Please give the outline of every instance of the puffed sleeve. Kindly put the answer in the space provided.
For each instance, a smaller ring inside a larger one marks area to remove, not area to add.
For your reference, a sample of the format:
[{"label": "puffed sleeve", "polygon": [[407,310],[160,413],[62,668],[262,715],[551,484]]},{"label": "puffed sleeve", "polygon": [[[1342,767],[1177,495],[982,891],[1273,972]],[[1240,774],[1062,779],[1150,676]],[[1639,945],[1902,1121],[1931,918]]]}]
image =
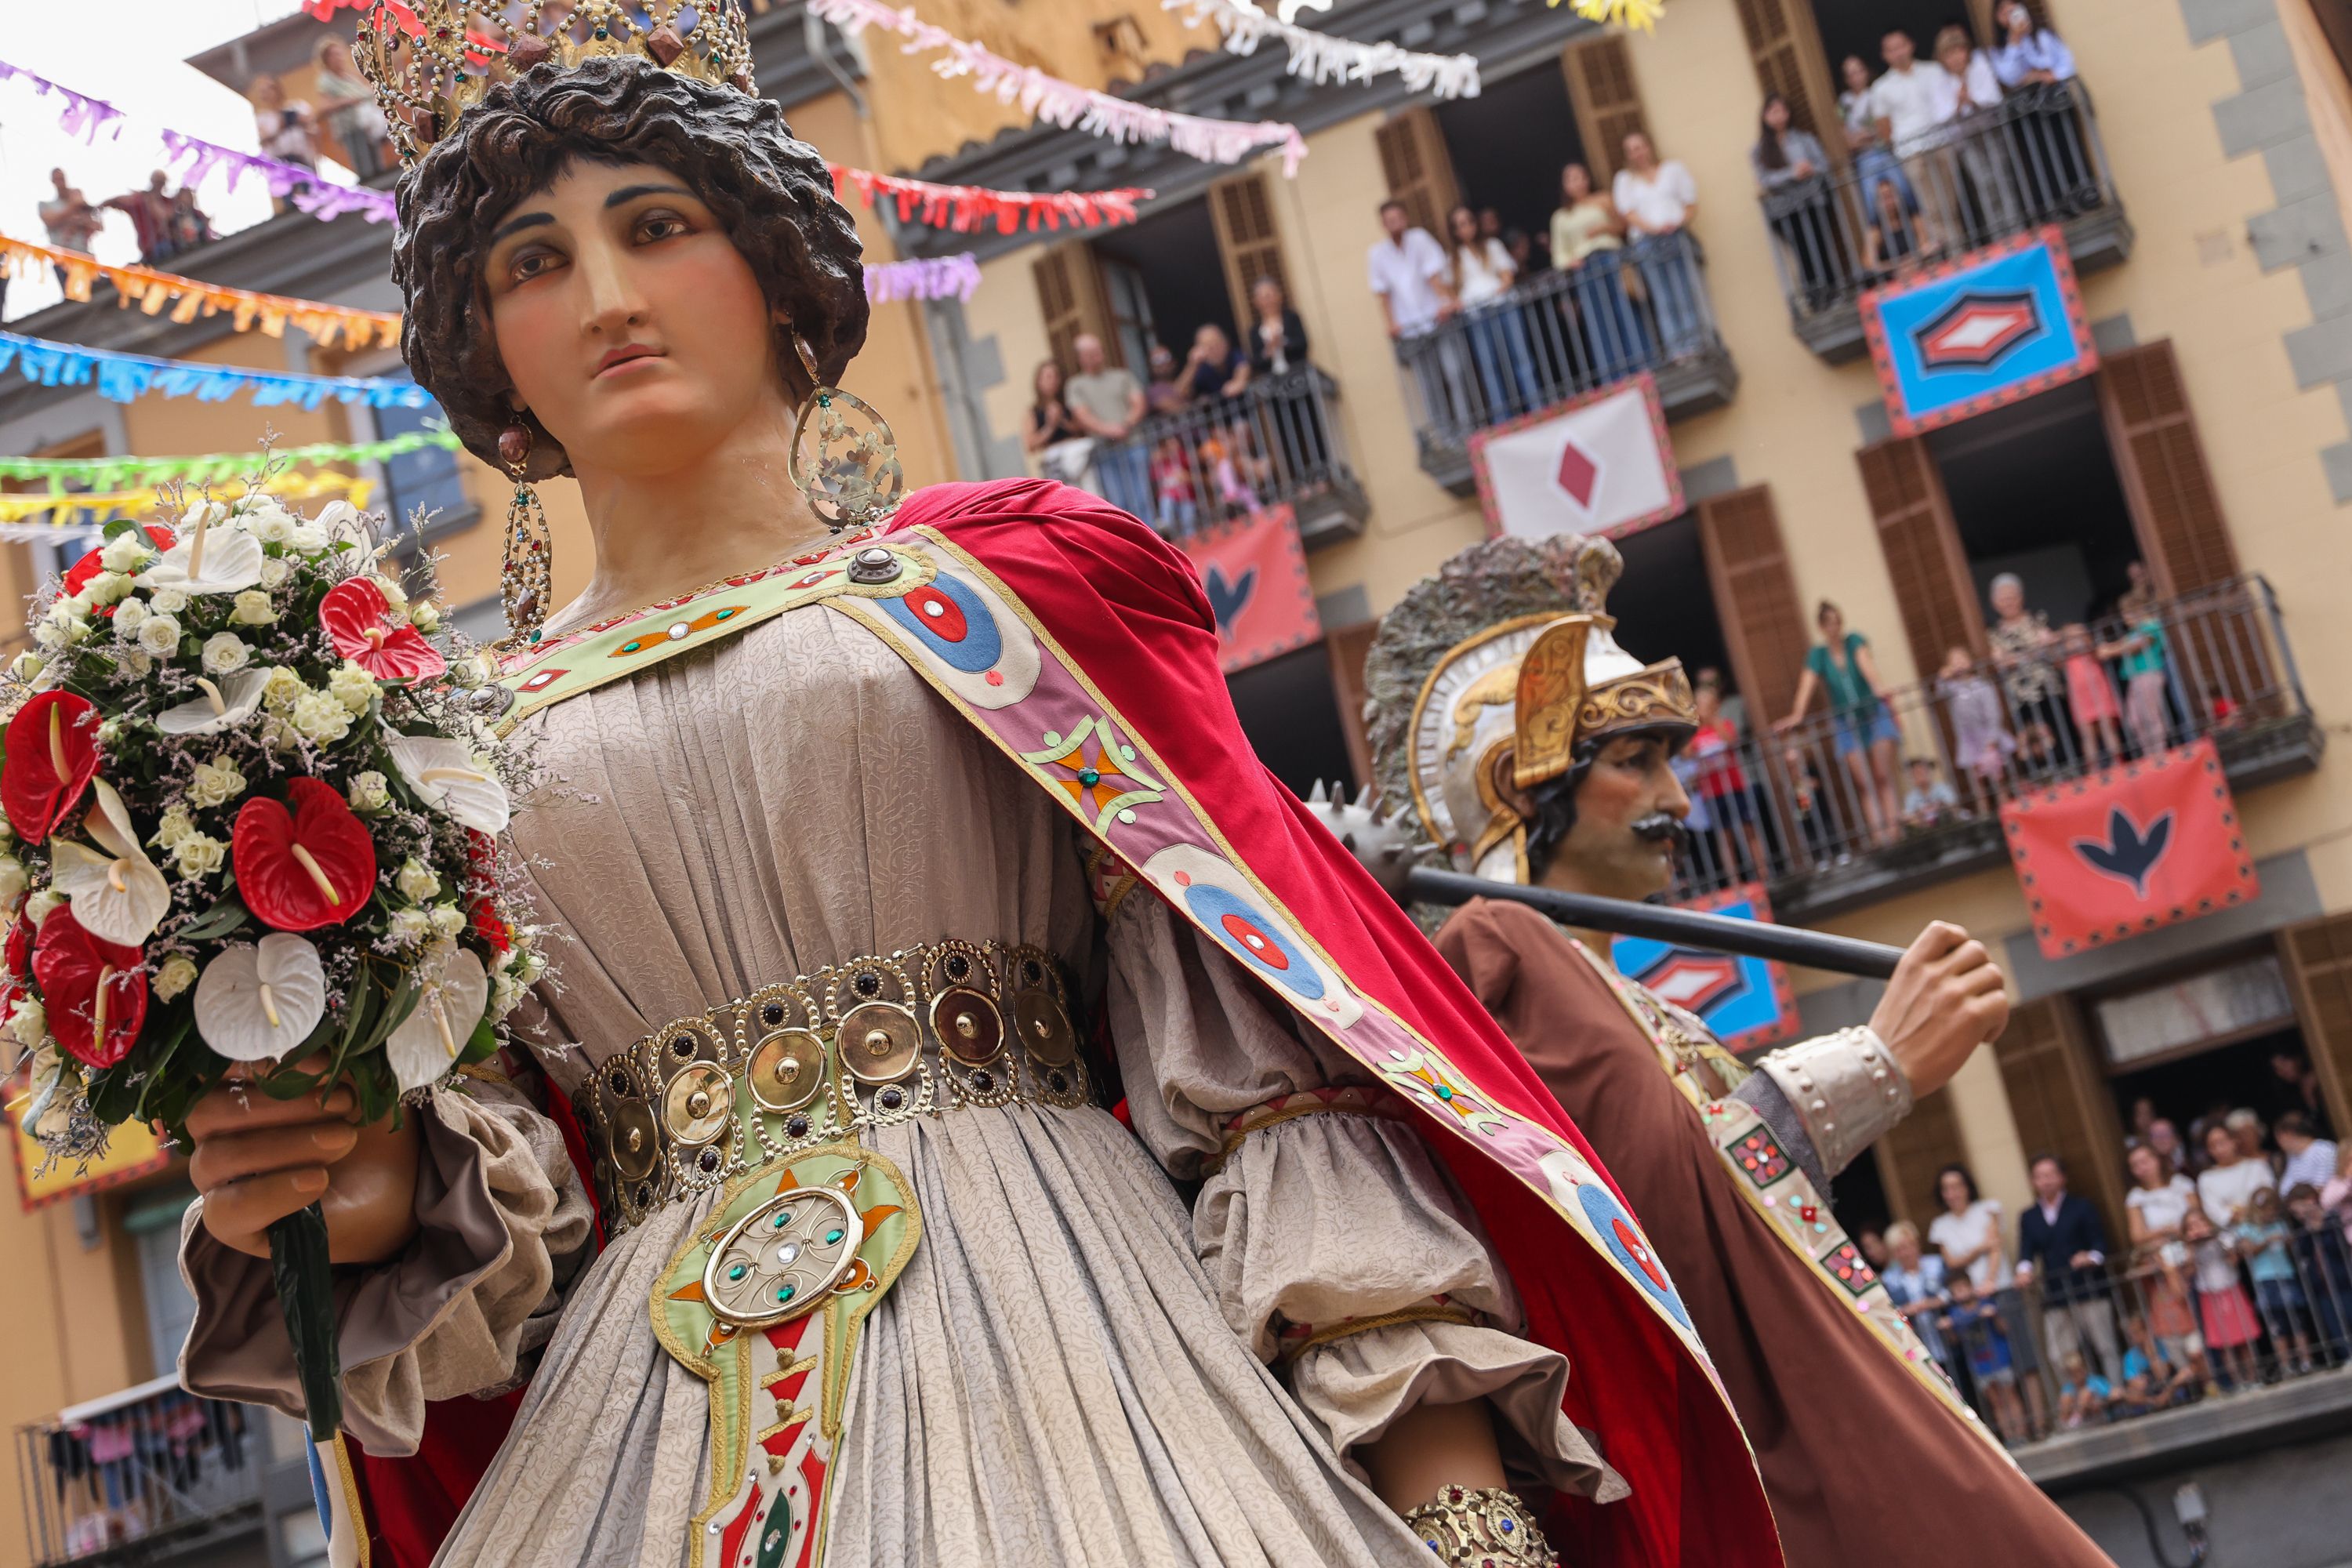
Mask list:
[{"label": "puffed sleeve", "polygon": [[[377,1267],[338,1270],[337,1302],[346,1429],[373,1455],[413,1454],[422,1436],[425,1402],[499,1391],[517,1381],[519,1365],[551,1334],[564,1285],[588,1254],[593,1209],[571,1164],[559,1129],[534,1105],[530,1070],[519,1084],[494,1061],[411,1106],[424,1134],[416,1193],[418,1232],[401,1257]],[[268,1262],[224,1246],[203,1229],[201,1198],[184,1221],[180,1268],[198,1307],[178,1367],[184,1385],[198,1394],[270,1405],[299,1418],[302,1405]]]},{"label": "puffed sleeve", "polygon": [[[1473,1211],[1404,1115],[1373,1089],[1370,1076],[1334,1047],[1301,1039],[1286,1013],[1220,948],[1195,934],[1156,899],[1139,891],[1122,900],[1109,931],[1111,1026],[1133,1127],[1173,1176],[1202,1182],[1193,1214],[1195,1247],[1233,1330],[1286,1376],[1301,1406],[1360,1478],[1355,1452],[1418,1405],[1488,1402],[1513,1481],[1610,1499],[1625,1486],[1560,1409],[1571,1369],[1563,1355],[1521,1338],[1524,1312]],[[1317,1107],[1234,1137],[1229,1125],[1243,1113],[1303,1094]]]}]

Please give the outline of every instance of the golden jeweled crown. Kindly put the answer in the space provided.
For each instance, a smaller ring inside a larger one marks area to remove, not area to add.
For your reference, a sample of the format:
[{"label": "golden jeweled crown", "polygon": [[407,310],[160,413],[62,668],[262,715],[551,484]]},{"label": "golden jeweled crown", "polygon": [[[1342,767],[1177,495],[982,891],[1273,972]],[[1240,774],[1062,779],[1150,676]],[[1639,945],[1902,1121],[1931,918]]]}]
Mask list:
[{"label": "golden jeweled crown", "polygon": [[591,58],[635,55],[676,73],[754,94],[749,32],[741,0],[640,0],[630,7],[613,0],[374,0],[362,21],[352,47],[353,62],[375,92],[404,167],[410,166],[498,81],[547,62],[567,69]]}]

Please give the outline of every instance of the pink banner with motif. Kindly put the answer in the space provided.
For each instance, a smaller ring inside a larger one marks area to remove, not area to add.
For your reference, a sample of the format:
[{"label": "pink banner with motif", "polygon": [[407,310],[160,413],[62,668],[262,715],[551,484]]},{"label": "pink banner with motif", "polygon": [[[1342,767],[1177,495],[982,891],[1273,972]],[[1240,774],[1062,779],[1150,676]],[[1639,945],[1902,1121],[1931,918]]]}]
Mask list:
[{"label": "pink banner with motif", "polygon": [[1323,632],[1293,510],[1285,504],[1230,521],[1210,524],[1178,541],[1202,580],[1218,626],[1222,668],[1229,675],[1318,640]]}]

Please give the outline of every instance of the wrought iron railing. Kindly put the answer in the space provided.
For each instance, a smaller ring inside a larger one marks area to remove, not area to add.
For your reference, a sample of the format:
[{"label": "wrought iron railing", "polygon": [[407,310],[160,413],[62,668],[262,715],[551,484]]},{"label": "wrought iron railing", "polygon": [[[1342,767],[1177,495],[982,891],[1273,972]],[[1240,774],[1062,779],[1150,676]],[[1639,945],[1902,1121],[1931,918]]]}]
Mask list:
[{"label": "wrought iron railing", "polygon": [[1595,253],[1569,268],[1543,272],[1519,283],[1500,299],[1455,312],[1423,332],[1404,335],[1395,343],[1425,468],[1459,460],[1472,435],[1630,376],[1722,350],[1697,242],[1685,229]]},{"label": "wrought iron railing", "polygon": [[1997,107],[1970,114],[1944,128],[1928,143],[1901,153],[1879,146],[1856,152],[1843,168],[1780,185],[1760,198],[1791,315],[1802,321],[1853,303],[1864,289],[1906,277],[1921,267],[2048,224],[2064,224],[2120,206],[2088,96],[2078,80],[2029,86],[2010,95]]},{"label": "wrought iron railing", "polygon": [[1090,489],[1173,538],[1209,523],[1287,503],[1299,512],[1302,532],[1314,532],[1312,512],[1338,510],[1360,522],[1368,507],[1350,463],[1334,403],[1338,390],[1329,376],[1315,366],[1302,366],[1276,375],[1256,377],[1233,397],[1206,398],[1169,412],[1148,416],[1121,441],[1072,442],[1046,451],[1046,468]]},{"label": "wrought iron railing", "polygon": [[69,1563],[153,1563],[217,1538],[229,1530],[258,1527],[264,1458],[243,1405],[191,1396],[169,1376],[18,1429],[19,1478],[33,1568],[58,1568]]},{"label": "wrought iron railing", "polygon": [[[1816,709],[1784,729],[1752,709],[1739,742],[1714,753],[1688,747],[1675,763],[1692,800],[1689,848],[1678,870],[1677,899],[1757,880],[1779,887],[1941,866],[1999,849],[1998,808],[2021,793],[2084,774],[2110,762],[2211,736],[2226,761],[2255,755],[2284,729],[2308,730],[2311,716],[2271,585],[2250,575],[2156,605],[2163,642],[2155,679],[2135,695],[2126,671],[2137,625],[2113,618],[2057,639],[2035,658],[1978,662],[1923,682],[1887,689],[1875,707],[1844,714]],[[2106,694],[2080,711],[2070,689]],[[1910,760],[1926,763],[1916,799]],[[2085,712],[2113,715],[2083,722]]]}]

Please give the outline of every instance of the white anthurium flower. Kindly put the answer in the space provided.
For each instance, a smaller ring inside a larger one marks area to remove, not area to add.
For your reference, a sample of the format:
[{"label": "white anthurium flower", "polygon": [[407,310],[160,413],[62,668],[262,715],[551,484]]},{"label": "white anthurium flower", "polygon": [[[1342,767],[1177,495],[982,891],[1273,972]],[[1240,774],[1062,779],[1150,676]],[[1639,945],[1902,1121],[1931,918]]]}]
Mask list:
[{"label": "white anthurium flower", "polygon": [[260,580],[265,555],[262,542],[240,529],[201,522],[137,577],[138,585],[158,590],[172,589],[189,595],[235,594],[255,586]]},{"label": "white anthurium flower", "polygon": [[195,683],[205,695],[199,699],[167,709],[157,714],[154,721],[159,731],[173,735],[199,735],[217,733],[241,724],[257,710],[272,672],[266,668],[247,668],[222,677],[218,681],[198,677]]},{"label": "white anthurium flower", "polygon": [[415,1008],[385,1041],[386,1057],[403,1093],[428,1085],[446,1077],[488,1009],[490,993],[489,978],[478,956],[446,938],[428,946],[412,974],[411,984],[422,988]]},{"label": "white anthurium flower", "polygon": [[144,853],[120,794],[103,779],[91,782],[98,801],[85,818],[85,829],[104,854],[70,840],[58,840],[52,846],[52,886],[70,901],[76,921],[100,940],[129,946],[142,945],[171,908],[170,886],[161,871]]},{"label": "white anthurium flower", "polygon": [[509,807],[507,793],[495,775],[478,766],[467,742],[434,737],[394,736],[387,748],[403,777],[419,796],[464,826],[488,834],[502,833],[509,824]]},{"label": "white anthurium flower", "polygon": [[193,1003],[195,1028],[207,1046],[224,1058],[247,1062],[283,1058],[301,1047],[326,1013],[327,986],[322,963],[315,946],[300,936],[277,931],[260,939],[257,945],[226,948],[211,960],[196,983]]}]

